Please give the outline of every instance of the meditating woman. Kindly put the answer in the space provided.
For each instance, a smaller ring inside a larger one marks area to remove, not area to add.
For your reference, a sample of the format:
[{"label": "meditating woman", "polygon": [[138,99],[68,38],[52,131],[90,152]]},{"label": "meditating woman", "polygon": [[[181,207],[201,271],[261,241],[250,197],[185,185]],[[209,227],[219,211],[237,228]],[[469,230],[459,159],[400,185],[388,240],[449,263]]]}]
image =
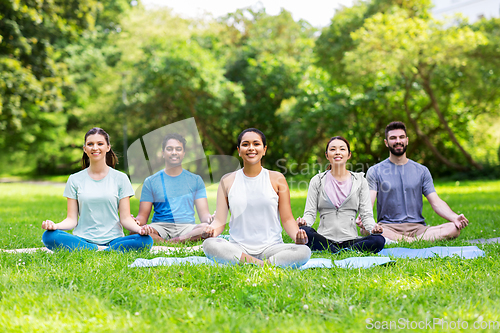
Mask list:
[{"label": "meditating woman", "polygon": [[[67,199],[67,218],[58,224],[50,220],[42,221],[42,228],[46,229],[42,238],[46,247],[52,250],[62,248],[72,251],[78,249],[105,250],[115,250],[122,251],[146,249],[152,248],[153,240],[149,235],[152,231],[149,225],[139,226],[131,216],[130,211],[130,197],[135,194],[127,175],[114,169],[118,159],[111,148],[108,134],[100,128],[93,128],[86,133],[84,142],[82,162],[83,170],[70,176],[63,194]],[[136,234],[124,237],[122,226]],[[74,229],[73,234],[62,231]]]},{"label": "meditating woman", "polygon": [[[262,266],[266,264],[276,265],[284,267],[300,267],[309,260],[311,252],[309,248],[303,244],[307,244],[307,237],[305,232],[299,228],[291,212],[289,189],[285,178],[281,173],[268,170],[262,167],[261,160],[267,151],[266,138],[262,132],[254,128],[250,128],[245,130],[239,135],[237,149],[243,161],[243,168],[235,172],[225,175],[221,180],[217,195],[217,207],[214,222],[203,230],[202,237],[206,239],[203,244],[203,249],[207,257],[219,263],[252,263]],[[225,228],[229,208],[231,212],[231,220],[229,224],[229,241],[221,238],[216,238]],[[280,224],[296,244],[285,244],[282,239],[282,228]]]},{"label": "meditating woman", "polygon": [[[385,244],[385,238],[379,234],[383,232],[383,228],[375,223],[369,193],[368,184],[362,172],[358,173],[347,171],[346,164],[351,156],[349,141],[339,135],[330,139],[326,147],[325,155],[330,163],[328,170],[313,177],[310,182],[304,214],[304,218],[297,219],[300,228],[306,232],[308,237],[308,246],[313,250],[328,250],[335,253],[343,249],[349,249],[376,253],[382,250]],[[358,213],[365,229],[371,233],[369,236],[361,238],[358,234],[355,220]],[[321,213],[318,231],[312,228],[315,221],[317,212]]]}]

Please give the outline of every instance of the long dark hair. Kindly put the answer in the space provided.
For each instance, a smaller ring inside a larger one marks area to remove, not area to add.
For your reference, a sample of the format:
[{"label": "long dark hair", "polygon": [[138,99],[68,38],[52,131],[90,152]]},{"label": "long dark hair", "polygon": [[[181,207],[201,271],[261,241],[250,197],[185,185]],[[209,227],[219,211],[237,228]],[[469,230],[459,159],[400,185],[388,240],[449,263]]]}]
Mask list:
[{"label": "long dark hair", "polygon": [[[105,139],[107,144],[110,146],[110,141],[108,133],[106,133],[103,129],[96,127],[95,127],[91,129],[85,134],[84,143],[84,147],[85,147],[88,136],[96,134],[102,135]],[[118,158],[111,148],[110,149],[106,154],[106,164],[109,166],[114,168],[117,163],[118,165]],[[82,169],[85,169],[90,166],[90,160],[84,150],[83,155],[81,161],[82,165]]]},{"label": "long dark hair", "polygon": [[[348,149],[348,153],[351,153],[350,146],[348,140],[341,136],[333,136],[328,142],[325,149],[325,153],[328,153],[328,148],[330,143],[335,140],[340,140],[346,143],[347,149]],[[329,164],[326,170],[331,170],[332,167],[331,164]]]}]

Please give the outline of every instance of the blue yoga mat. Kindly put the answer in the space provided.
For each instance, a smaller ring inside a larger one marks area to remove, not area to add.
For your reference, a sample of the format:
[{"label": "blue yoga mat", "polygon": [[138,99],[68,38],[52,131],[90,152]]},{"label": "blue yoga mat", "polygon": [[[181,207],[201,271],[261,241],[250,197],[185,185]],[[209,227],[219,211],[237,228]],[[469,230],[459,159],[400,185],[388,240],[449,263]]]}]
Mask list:
[{"label": "blue yoga mat", "polygon": [[460,247],[435,247],[419,249],[397,248],[387,248],[382,250],[379,254],[385,256],[391,256],[401,258],[429,258],[437,256],[442,257],[450,257],[457,256],[464,259],[470,259],[484,256],[485,255],[484,251],[480,250],[477,246],[464,246]]},{"label": "blue yoga mat", "polygon": [[[386,264],[393,261],[387,257],[353,257],[341,260],[335,260],[333,264],[331,259],[321,258],[315,258],[311,259],[304,265],[297,269],[303,270],[311,268],[330,268],[334,267],[347,268],[369,268],[374,266]],[[194,256],[183,258],[175,258],[159,257],[152,259],[144,259],[138,258],[128,267],[144,267],[169,266],[179,264],[206,265],[216,265],[216,263],[205,257]]]}]

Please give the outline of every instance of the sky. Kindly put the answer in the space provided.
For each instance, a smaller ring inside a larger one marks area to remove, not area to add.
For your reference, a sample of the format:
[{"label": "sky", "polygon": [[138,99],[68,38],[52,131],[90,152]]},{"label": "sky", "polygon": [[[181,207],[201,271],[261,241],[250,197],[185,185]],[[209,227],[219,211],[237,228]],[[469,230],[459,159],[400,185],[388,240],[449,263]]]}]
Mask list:
[{"label": "sky", "polygon": [[307,21],[315,27],[321,27],[328,26],[334,14],[335,10],[343,5],[348,6],[352,5],[353,0],[290,0],[286,1],[282,0],[183,0],[142,0],[142,2],[147,8],[151,8],[155,6],[164,6],[172,8],[174,12],[182,17],[189,18],[194,18],[202,16],[206,13],[209,13],[216,17],[222,16],[228,13],[233,12],[237,9],[251,6],[264,7],[269,15],[276,15],[283,8],[290,12],[295,20],[303,19]]}]

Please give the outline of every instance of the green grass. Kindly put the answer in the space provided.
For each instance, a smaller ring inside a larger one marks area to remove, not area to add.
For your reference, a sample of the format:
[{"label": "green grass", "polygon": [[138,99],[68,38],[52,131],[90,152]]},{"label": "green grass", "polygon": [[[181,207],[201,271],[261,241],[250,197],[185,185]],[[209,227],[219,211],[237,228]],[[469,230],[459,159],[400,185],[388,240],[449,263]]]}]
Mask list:
[{"label": "green grass", "polygon": [[[96,252],[14,254],[0,253],[0,332],[182,332],[205,331],[213,332],[268,331],[358,332],[386,321],[401,325],[406,319],[414,323],[441,318],[448,322],[465,321],[471,330],[475,321],[500,321],[500,245],[479,245],[487,252],[485,257],[469,260],[455,258],[397,259],[395,264],[390,266],[348,270],[339,268],[299,271],[267,267],[262,269],[253,266],[221,267],[180,265],[171,267],[127,268],[137,258],[153,258],[159,255],[138,252],[124,254]],[[45,219],[62,220],[66,213],[66,199],[62,197],[63,186],[21,184],[0,184],[0,249],[41,247],[41,221]],[[499,215],[500,181],[440,183],[436,190],[455,210],[465,214],[471,223],[457,240],[436,244],[453,246],[466,245],[465,239],[500,237],[500,219]],[[306,191],[292,190],[293,215],[301,215],[305,204]],[[443,223],[425,202],[424,214],[429,224]],[[335,255],[319,253],[314,255],[336,260],[359,254],[354,253]],[[216,186],[208,187],[210,208],[214,210]],[[427,241],[404,246],[421,247],[436,245]],[[132,199],[132,212],[137,213],[138,200]],[[435,331],[447,331],[436,324]]]}]

